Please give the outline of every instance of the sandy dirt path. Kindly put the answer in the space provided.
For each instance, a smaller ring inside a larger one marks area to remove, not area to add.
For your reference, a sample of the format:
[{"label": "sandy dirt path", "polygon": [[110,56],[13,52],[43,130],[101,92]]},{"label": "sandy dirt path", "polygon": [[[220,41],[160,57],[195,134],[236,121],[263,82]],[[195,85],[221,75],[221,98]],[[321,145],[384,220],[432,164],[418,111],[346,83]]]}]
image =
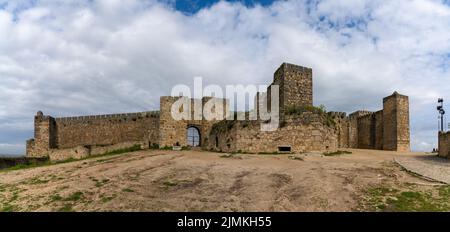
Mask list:
[{"label": "sandy dirt path", "polygon": [[394,157],[407,155],[411,156],[424,154],[406,154],[383,151],[361,150],[352,149],[350,154],[335,156],[324,156],[319,153],[313,153],[298,155],[302,159],[293,159],[288,155],[261,155],[239,154],[224,158],[224,154],[198,151],[173,151],[151,150],[84,160],[30,169],[0,172],[0,207],[5,211],[349,211],[372,210],[363,205],[367,189],[373,186],[401,186],[408,183],[420,186],[432,185],[433,183],[408,174],[393,162]]}]

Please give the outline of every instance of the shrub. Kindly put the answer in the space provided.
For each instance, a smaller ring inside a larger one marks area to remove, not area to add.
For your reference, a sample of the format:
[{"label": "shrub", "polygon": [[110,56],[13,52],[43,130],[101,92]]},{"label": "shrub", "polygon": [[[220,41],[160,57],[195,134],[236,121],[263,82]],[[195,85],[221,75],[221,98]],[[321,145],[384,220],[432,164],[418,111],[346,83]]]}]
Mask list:
[{"label": "shrub", "polygon": [[159,149],[163,150],[173,150],[173,147],[171,146],[165,146]]},{"label": "shrub", "polygon": [[326,156],[334,156],[346,154],[352,154],[352,152],[339,150],[338,151],[332,152],[324,152],[323,155]]},{"label": "shrub", "polygon": [[155,143],[153,143],[150,145],[150,149],[159,149],[159,144]]},{"label": "shrub", "polygon": [[326,112],[325,106],[321,105],[319,107],[311,106],[291,106],[287,108],[287,112],[286,113],[291,115],[296,114],[300,114],[306,112],[311,112],[321,114],[325,114]]}]

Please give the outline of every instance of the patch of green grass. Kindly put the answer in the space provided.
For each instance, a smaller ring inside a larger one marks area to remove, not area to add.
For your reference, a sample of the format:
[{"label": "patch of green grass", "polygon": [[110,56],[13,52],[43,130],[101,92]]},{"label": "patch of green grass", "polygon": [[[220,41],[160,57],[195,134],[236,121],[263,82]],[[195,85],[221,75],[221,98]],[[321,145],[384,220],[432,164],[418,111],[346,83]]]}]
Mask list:
[{"label": "patch of green grass", "polygon": [[96,181],[95,186],[96,187],[101,187],[103,186],[111,180],[108,179],[98,180],[94,178],[90,179],[93,180],[95,183]]},{"label": "patch of green grass", "polygon": [[[9,186],[10,189],[9,190],[12,194],[9,198],[5,198],[0,200],[0,206],[1,204],[0,211],[1,212],[9,212],[18,211],[18,207],[13,203],[19,198],[19,192],[23,191],[22,190],[14,186]],[[6,188],[8,187],[4,186],[4,190],[6,191],[7,190]]]},{"label": "patch of green grass", "polygon": [[[98,156],[103,156],[114,155],[126,153],[142,150],[141,146],[138,144],[136,144],[131,147],[120,149],[119,149],[109,152],[100,155]],[[98,157],[97,155],[96,157]]]},{"label": "patch of green grass", "polygon": [[[84,194],[82,192],[78,191],[77,191],[64,198],[61,195],[57,194],[51,195],[49,198],[51,199],[45,204],[47,204],[58,201],[65,202],[76,202],[84,198]],[[73,204],[71,203],[65,203],[63,207],[59,209],[58,210],[58,211],[63,212],[73,211],[72,208]]]},{"label": "patch of green grass", "polygon": [[439,187],[438,192],[439,190],[439,195],[443,197],[448,198],[450,199],[450,185],[445,185],[447,186],[443,186]]},{"label": "patch of green grass", "polygon": [[232,152],[232,154],[253,154],[253,153],[246,151],[239,150],[236,152]]},{"label": "patch of green grass", "polygon": [[195,185],[196,184],[202,179],[199,179],[198,178],[194,180],[183,179],[167,180],[163,182],[162,181],[162,186],[159,186],[165,190],[167,190],[174,187],[181,188],[183,188]]},{"label": "patch of green grass", "polygon": [[67,197],[62,200],[64,201],[77,201],[81,199],[82,197],[83,199],[83,193],[79,191],[73,193]]},{"label": "patch of green grass", "polygon": [[427,192],[421,192],[405,191],[407,192],[402,192],[396,196],[398,199],[390,199],[387,201],[388,205],[389,205],[397,211],[407,212],[410,211],[423,211],[427,212],[440,211],[445,211],[447,207],[444,205],[440,204],[439,200],[432,197],[431,193]]},{"label": "patch of green grass", "polygon": [[141,145],[137,144],[131,147],[120,149],[98,155],[86,157],[87,158],[78,159],[70,158],[62,161],[52,162],[48,160],[46,161],[39,162],[35,162],[28,164],[21,164],[0,170],[0,172],[12,171],[26,169],[40,167],[53,165],[67,163],[71,162],[78,161],[106,156],[114,155],[132,152],[142,150]]},{"label": "patch of green grass", "polygon": [[181,150],[183,151],[187,150],[191,150],[191,147],[189,146],[182,146]]},{"label": "patch of green grass", "polygon": [[163,185],[169,187],[177,186],[179,184],[177,182],[167,181],[163,182]]},{"label": "patch of green grass", "polygon": [[106,203],[112,200],[117,197],[117,194],[114,194],[110,196],[103,196],[101,199],[102,203]]},{"label": "patch of green grass", "polygon": [[57,210],[59,212],[72,212],[74,211],[73,208],[72,204],[65,204],[65,205]]},{"label": "patch of green grass", "polygon": [[176,180],[168,180],[162,183],[163,184],[162,188],[165,190],[167,190],[171,188],[179,185],[180,183],[180,181]]},{"label": "patch of green grass", "polygon": [[29,181],[26,183],[32,185],[44,184],[49,182],[51,180],[47,180],[41,179],[39,177],[35,177],[33,178]]},{"label": "patch of green grass", "polygon": [[133,192],[135,191],[129,188],[125,188],[121,190],[124,192]]},{"label": "patch of green grass", "polygon": [[[446,186],[434,187],[430,190],[424,191],[419,191],[415,190],[414,186],[407,186],[411,188],[405,191],[384,187],[378,187],[367,189],[368,197],[367,202],[368,206],[374,210],[379,211],[409,212],[425,212],[446,211],[450,211],[450,187]],[[436,191],[436,195],[432,193]]]},{"label": "patch of green grass", "polygon": [[5,203],[7,204],[4,204],[2,208],[0,210],[2,212],[13,212],[17,211],[18,208],[16,206],[9,203]]},{"label": "patch of green grass", "polygon": [[332,152],[324,152],[323,155],[326,156],[336,156],[346,154],[351,154],[353,153],[349,151],[345,151],[339,150],[338,151]]},{"label": "patch of green grass", "polygon": [[51,196],[50,195],[50,200],[53,201],[60,201],[64,199],[58,194],[56,194]]},{"label": "patch of green grass", "polygon": [[272,155],[287,154],[285,153],[280,153],[276,151],[272,152],[260,152],[256,154],[261,155]]},{"label": "patch of green grass", "polygon": [[36,163],[24,164],[20,164],[7,168],[0,170],[0,172],[11,171],[26,169],[39,167],[51,165],[52,163],[49,161],[44,161],[46,162]]},{"label": "patch of green grass", "polygon": [[18,198],[19,197],[18,192],[14,191],[16,192],[13,192],[13,194],[9,201],[10,202],[16,201]]}]

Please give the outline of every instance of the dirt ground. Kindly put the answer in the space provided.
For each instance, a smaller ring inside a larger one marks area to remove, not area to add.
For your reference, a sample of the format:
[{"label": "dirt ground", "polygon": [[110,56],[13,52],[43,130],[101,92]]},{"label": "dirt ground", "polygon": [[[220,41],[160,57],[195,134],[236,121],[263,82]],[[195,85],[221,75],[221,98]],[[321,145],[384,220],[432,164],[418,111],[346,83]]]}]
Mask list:
[{"label": "dirt ground", "polygon": [[228,154],[197,151],[177,151],[149,150],[27,169],[12,171],[0,171],[0,210],[7,211],[369,211],[394,209],[389,205],[400,199],[395,197],[394,192],[410,190],[429,192],[433,194],[439,191],[435,186],[442,187],[439,183],[427,181],[404,171],[392,161],[395,156],[406,156],[422,155],[425,153],[400,153],[384,151],[362,150],[350,149],[352,153],[333,156],[325,156],[319,153],[313,153],[294,155],[280,155]]}]

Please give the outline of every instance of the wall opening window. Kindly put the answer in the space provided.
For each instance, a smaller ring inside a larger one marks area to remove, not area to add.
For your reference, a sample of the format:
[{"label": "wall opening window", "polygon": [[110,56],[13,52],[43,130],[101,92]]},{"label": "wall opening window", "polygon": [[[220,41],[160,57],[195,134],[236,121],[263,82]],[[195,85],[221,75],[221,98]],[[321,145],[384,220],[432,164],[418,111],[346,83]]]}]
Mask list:
[{"label": "wall opening window", "polygon": [[291,147],[289,146],[279,146],[278,149],[279,152],[291,152]]}]

